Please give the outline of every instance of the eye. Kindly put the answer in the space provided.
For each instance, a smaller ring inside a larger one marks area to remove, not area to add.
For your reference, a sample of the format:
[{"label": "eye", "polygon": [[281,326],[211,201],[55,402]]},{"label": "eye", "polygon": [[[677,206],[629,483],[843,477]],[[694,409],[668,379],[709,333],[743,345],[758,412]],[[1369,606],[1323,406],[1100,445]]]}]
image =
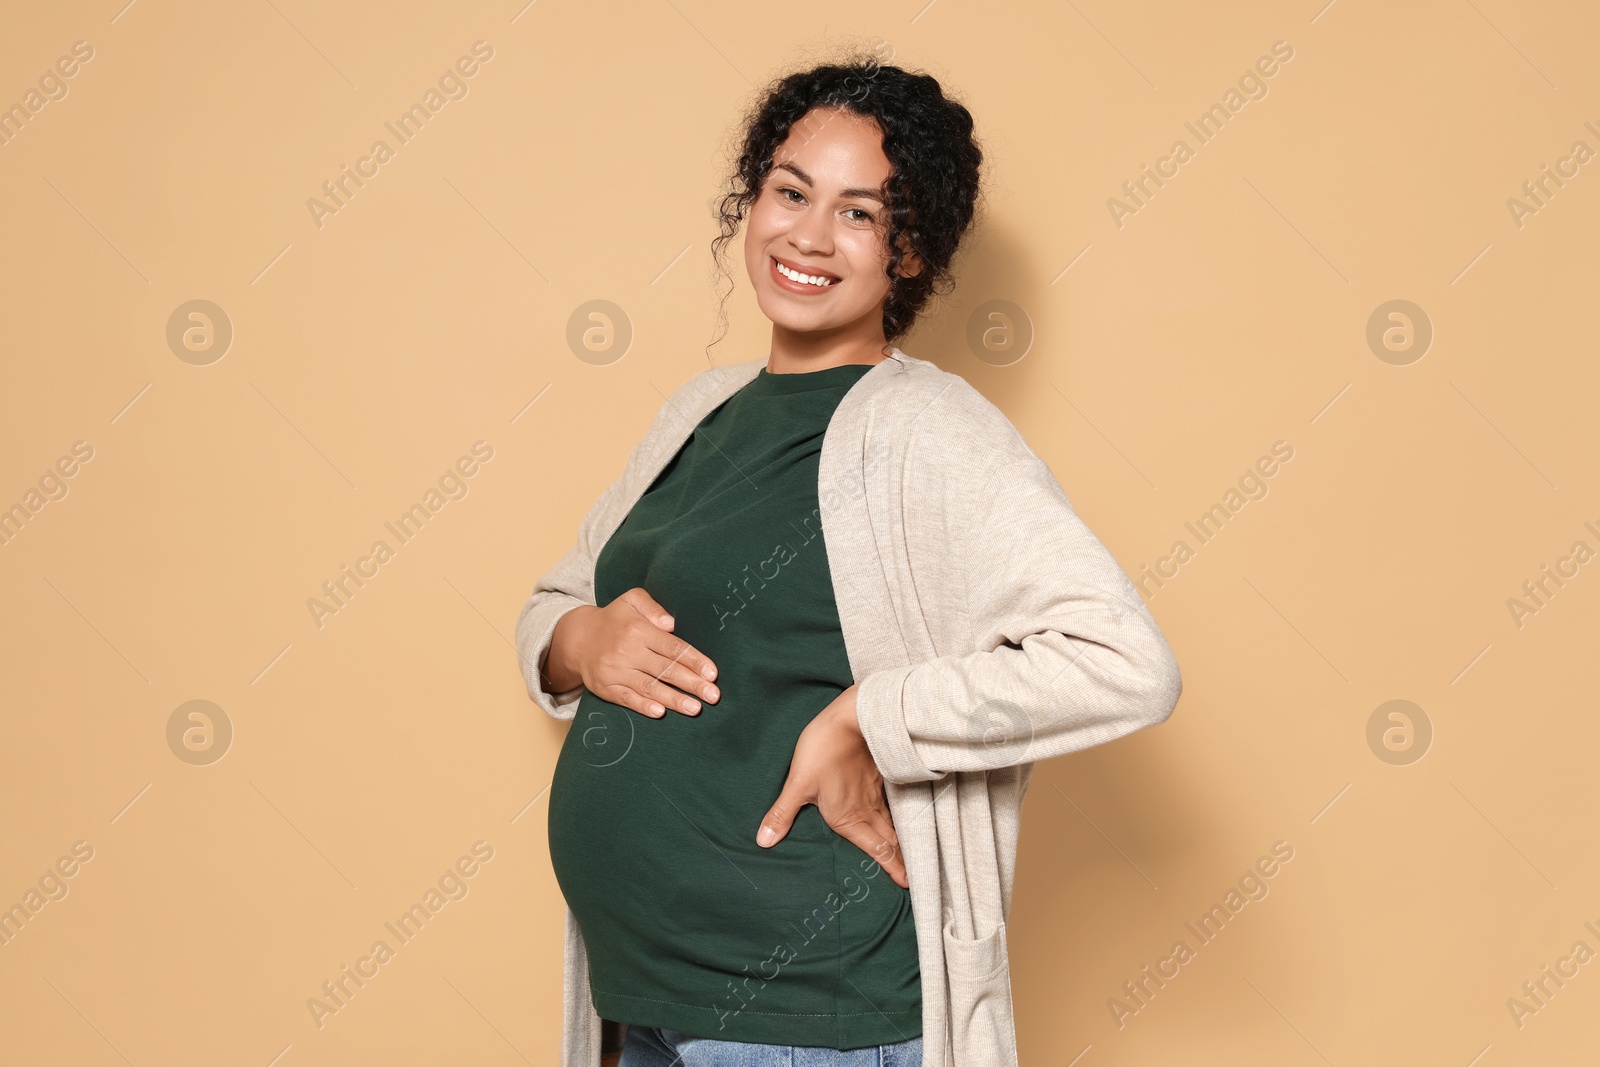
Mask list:
[{"label": "eye", "polygon": [[871,213],[863,209],[857,208],[850,208],[846,212],[852,212],[857,214],[862,217],[852,220],[860,222],[870,222],[874,221]]},{"label": "eye", "polygon": [[[789,203],[793,204],[804,200],[803,195],[797,190],[791,187],[784,186],[777,189],[778,195]],[[799,200],[789,200],[787,195],[793,193]]]}]

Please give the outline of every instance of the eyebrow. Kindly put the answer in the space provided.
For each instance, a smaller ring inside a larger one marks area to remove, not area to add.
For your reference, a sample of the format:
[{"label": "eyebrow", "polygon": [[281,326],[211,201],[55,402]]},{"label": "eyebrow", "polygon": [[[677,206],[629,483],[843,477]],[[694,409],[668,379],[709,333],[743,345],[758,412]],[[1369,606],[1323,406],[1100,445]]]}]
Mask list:
[{"label": "eyebrow", "polygon": [[[841,191],[841,197],[847,199],[869,199],[875,201],[881,205],[885,203],[884,197],[879,191],[865,188],[848,188]],[[799,167],[790,162],[777,163],[777,169],[784,169],[790,171],[800,180],[809,186],[815,187],[815,183],[811,177]]]}]

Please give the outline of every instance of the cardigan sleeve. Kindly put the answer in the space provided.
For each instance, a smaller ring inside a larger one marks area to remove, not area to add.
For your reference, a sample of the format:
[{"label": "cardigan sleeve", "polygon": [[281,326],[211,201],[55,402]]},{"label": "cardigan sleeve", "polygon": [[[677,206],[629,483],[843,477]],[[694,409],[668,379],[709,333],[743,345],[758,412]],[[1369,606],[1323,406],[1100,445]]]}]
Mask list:
[{"label": "cardigan sleeve", "polygon": [[905,535],[913,565],[919,553],[958,553],[944,573],[964,575],[964,582],[915,587],[916,606],[925,618],[966,618],[976,647],[867,675],[858,685],[857,712],[865,739],[885,780],[902,784],[937,779],[950,772],[985,770],[1030,763],[1098,745],[1167,719],[1181,694],[1181,675],[1171,648],[1125,572],[1077,514],[1055,476],[998,409],[963,382],[920,415],[905,461]]},{"label": "cardigan sleeve", "polygon": [[543,671],[556,625],[566,613],[581,605],[597,606],[594,585],[596,560],[605,540],[620,523],[634,494],[642,460],[676,409],[680,394],[676,393],[661,408],[649,430],[629,454],[623,473],[599,495],[580,523],[576,543],[537,581],[519,614],[515,629],[516,647],[528,695],[553,718],[570,721],[575,716],[583,685],[555,694],[546,689]]}]

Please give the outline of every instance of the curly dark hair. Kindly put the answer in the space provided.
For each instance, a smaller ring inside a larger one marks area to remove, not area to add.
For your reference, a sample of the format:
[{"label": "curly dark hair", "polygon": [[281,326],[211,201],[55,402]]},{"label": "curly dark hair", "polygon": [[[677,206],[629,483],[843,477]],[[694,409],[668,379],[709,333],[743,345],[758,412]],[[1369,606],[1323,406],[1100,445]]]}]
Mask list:
[{"label": "curly dark hair", "polygon": [[[742,146],[717,210],[721,231],[711,246],[720,275],[728,276],[722,253],[728,241],[736,235],[791,129],[814,109],[836,109],[874,120],[882,131],[882,147],[892,169],[886,184],[886,273],[892,283],[883,308],[883,330],[888,343],[904,336],[932,294],[947,294],[955,285],[950,263],[975,214],[980,187],[979,172],[983,157],[969,109],[945,94],[933,76],[879,63],[876,55],[861,53],[779,77],[763,90],[742,121]],[[903,245],[916,252],[924,265],[915,275],[901,276],[897,271],[905,257]]]}]

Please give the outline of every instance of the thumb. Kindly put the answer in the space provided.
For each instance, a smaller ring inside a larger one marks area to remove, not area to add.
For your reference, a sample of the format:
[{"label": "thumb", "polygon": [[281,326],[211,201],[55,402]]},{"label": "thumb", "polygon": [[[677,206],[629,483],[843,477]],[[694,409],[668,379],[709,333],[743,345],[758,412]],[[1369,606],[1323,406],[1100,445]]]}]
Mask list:
[{"label": "thumb", "polygon": [[757,835],[757,844],[763,847],[770,847],[782,839],[788,832],[799,809],[805,802],[794,785],[794,778],[787,779],[778,799],[762,819],[761,827]]},{"label": "thumb", "polygon": [[623,596],[626,600],[639,614],[659,627],[669,631],[673,628],[675,620],[663,606],[642,587],[636,587],[627,591]]}]

